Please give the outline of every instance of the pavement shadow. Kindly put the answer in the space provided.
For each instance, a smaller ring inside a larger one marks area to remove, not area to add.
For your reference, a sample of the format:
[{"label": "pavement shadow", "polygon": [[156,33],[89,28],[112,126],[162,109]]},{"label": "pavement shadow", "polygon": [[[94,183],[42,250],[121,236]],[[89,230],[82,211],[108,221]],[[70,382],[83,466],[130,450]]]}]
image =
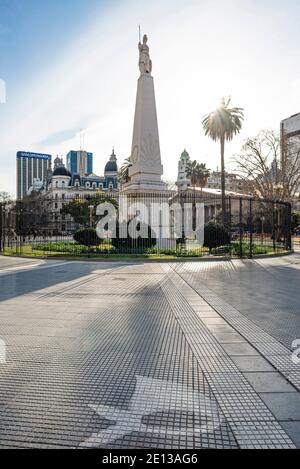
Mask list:
[{"label": "pavement shadow", "polygon": [[117,262],[115,263],[110,262],[106,263],[72,261],[60,264],[56,263],[50,267],[51,263],[46,269],[47,262],[42,267],[38,265],[25,271],[12,271],[0,276],[0,302],[4,301],[51,287],[57,285],[58,289],[60,284],[82,278],[92,273],[96,270],[101,268],[103,272],[118,268],[126,264]]}]

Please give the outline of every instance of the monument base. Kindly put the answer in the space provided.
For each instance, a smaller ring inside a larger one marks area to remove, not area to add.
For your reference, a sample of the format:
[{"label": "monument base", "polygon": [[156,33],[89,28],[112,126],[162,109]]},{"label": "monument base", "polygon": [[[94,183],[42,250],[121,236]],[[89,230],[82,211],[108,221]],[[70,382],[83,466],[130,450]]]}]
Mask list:
[{"label": "monument base", "polygon": [[149,181],[137,181],[133,182],[129,182],[125,184],[121,187],[120,194],[124,194],[137,193],[141,194],[160,193],[164,193],[173,192],[168,189],[168,185],[165,182],[161,181],[157,181],[153,182]]}]

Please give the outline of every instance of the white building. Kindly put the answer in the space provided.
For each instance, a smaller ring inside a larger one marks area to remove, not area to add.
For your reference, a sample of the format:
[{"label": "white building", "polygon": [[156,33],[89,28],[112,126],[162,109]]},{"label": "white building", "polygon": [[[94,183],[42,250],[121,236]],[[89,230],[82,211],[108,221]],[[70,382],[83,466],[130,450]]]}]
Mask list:
[{"label": "white building", "polygon": [[[284,162],[285,151],[286,154],[295,158],[294,162],[299,165],[300,163],[299,155],[300,151],[300,112],[288,118],[281,121],[280,129],[281,137],[281,157]],[[300,185],[298,188],[298,197],[300,192]],[[299,201],[297,207],[299,206]]]},{"label": "white building", "polygon": [[180,159],[178,163],[178,175],[176,184],[179,190],[184,190],[191,186],[191,180],[187,177],[186,173],[188,164],[191,160],[190,159],[189,153],[188,153],[185,148],[181,155]]},{"label": "white building", "polygon": [[300,113],[298,113],[294,115],[281,121],[281,131],[284,135],[285,137],[290,138],[300,136]]}]

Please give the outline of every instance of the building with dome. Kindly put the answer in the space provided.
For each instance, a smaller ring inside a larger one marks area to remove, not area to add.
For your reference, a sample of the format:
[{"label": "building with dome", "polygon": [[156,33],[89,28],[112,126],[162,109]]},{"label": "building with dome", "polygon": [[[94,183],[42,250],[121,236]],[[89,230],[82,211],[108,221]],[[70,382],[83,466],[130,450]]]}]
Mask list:
[{"label": "building with dome", "polygon": [[66,216],[61,213],[62,206],[76,198],[82,199],[92,197],[98,193],[106,193],[117,194],[119,190],[117,157],[113,148],[112,153],[104,168],[104,176],[99,176],[93,173],[89,174],[84,174],[72,173],[68,166],[65,165],[62,157],[57,156],[53,162],[53,170],[50,162],[47,172],[44,173],[43,179],[36,178],[27,192],[27,196],[36,196],[41,197],[48,213],[49,221],[53,228],[53,230],[62,234],[74,230],[73,222],[70,216]]},{"label": "building with dome", "polygon": [[90,195],[96,191],[105,192],[118,192],[119,188],[117,159],[114,148],[111,155],[105,166],[104,172],[104,176],[99,176],[93,173],[87,174],[72,172],[69,167],[64,164],[63,159],[57,156],[54,161],[54,166],[53,171],[50,163],[47,172],[45,172],[43,179],[36,178],[26,194],[28,195],[34,192],[40,192],[44,194],[50,194],[54,192],[61,198],[72,198],[76,196],[84,197]]},{"label": "building with dome", "polygon": [[188,164],[191,160],[190,159],[189,153],[188,153],[185,148],[181,155],[180,159],[178,163],[178,175],[176,185],[180,191],[184,190],[191,186],[191,180],[187,177],[186,173]]}]

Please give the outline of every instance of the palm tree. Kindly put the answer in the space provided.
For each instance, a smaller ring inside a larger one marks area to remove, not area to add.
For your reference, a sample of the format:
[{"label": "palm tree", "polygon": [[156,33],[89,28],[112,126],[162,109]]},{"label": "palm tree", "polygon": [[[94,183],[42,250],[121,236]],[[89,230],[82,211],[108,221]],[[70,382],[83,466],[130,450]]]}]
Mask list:
[{"label": "palm tree", "polygon": [[220,141],[221,149],[221,181],[222,203],[222,217],[224,225],[225,223],[226,213],[225,194],[225,164],[224,160],[225,146],[225,141],[230,141],[241,130],[244,117],[243,109],[238,107],[230,107],[231,97],[226,102],[223,96],[219,107],[214,111],[204,117],[202,124],[206,135],[216,141]]},{"label": "palm tree", "polygon": [[128,182],[130,178],[129,175],[129,169],[131,166],[131,161],[129,156],[128,158],[126,158],[121,167],[119,171],[119,172],[118,176],[121,184],[124,184]]},{"label": "palm tree", "polygon": [[194,187],[194,192],[198,181],[198,163],[195,159],[194,161],[190,161],[187,163],[186,170],[186,175],[191,181],[192,186]]},{"label": "palm tree", "polygon": [[200,187],[202,194],[202,189],[206,186],[208,179],[210,176],[210,169],[206,168],[206,164],[202,163],[198,164],[198,177],[197,186]]},{"label": "palm tree", "polygon": [[210,175],[210,171],[204,163],[199,164],[196,160],[187,162],[186,171],[186,175],[191,181],[192,186],[193,184],[194,190],[193,213],[193,229],[195,229],[196,223],[196,186],[201,188],[201,193],[204,186],[205,186]]},{"label": "palm tree", "polygon": [[199,163],[195,160],[187,163],[186,171],[186,175],[191,181],[192,186],[194,187],[194,192],[196,187],[200,187],[202,193],[203,186],[204,188],[210,175],[210,169],[206,168],[206,164],[202,163]]}]

